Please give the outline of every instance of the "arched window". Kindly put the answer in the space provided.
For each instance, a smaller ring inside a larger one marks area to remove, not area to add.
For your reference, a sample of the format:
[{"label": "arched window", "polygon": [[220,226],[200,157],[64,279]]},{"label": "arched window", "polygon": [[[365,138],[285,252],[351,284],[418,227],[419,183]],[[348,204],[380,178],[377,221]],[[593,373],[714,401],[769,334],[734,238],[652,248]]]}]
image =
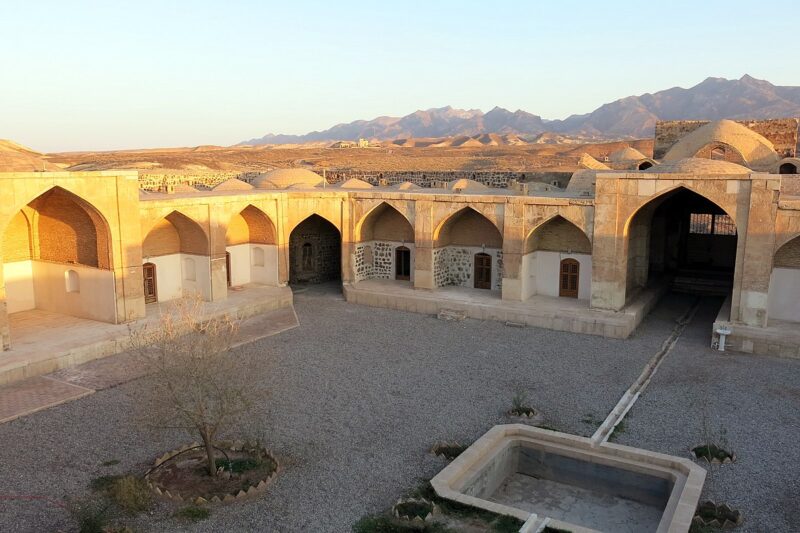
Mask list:
[{"label": "arched window", "polygon": [[192,258],[185,258],[183,261],[183,274],[184,280],[189,281],[196,281],[196,269],[195,260]]},{"label": "arched window", "polygon": [[710,153],[710,158],[713,160],[726,160],[726,153],[725,148],[719,146],[712,149]]},{"label": "arched window", "polygon": [[263,248],[259,247],[254,247],[252,250],[252,260],[253,266],[260,267],[265,266],[265,253]]},{"label": "arched window", "polygon": [[78,273],[74,270],[69,270],[65,271],[65,275],[66,293],[80,293],[80,282]]},{"label": "arched window", "polygon": [[798,170],[796,165],[792,163],[785,163],[779,166],[779,173],[782,174],[797,174]]},{"label": "arched window", "polygon": [[639,170],[645,170],[652,167],[654,165],[650,162],[648,161],[644,161],[640,163],[638,167]]}]

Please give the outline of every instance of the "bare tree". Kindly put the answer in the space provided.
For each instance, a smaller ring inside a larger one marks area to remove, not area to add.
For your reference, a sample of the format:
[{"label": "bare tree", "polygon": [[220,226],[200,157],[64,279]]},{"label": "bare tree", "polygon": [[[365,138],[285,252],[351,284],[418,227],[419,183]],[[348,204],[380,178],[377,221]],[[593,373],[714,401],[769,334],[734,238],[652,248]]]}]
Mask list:
[{"label": "bare tree", "polygon": [[225,315],[202,320],[203,304],[199,297],[187,297],[175,301],[156,323],[131,331],[130,338],[132,347],[138,354],[145,367],[145,395],[136,398],[141,420],[152,428],[184,430],[194,436],[199,435],[205,448],[209,476],[215,476],[217,472],[214,447],[217,436],[237,426],[264,392],[257,379],[254,356],[242,353],[230,354],[229,350],[239,329],[237,320]]}]

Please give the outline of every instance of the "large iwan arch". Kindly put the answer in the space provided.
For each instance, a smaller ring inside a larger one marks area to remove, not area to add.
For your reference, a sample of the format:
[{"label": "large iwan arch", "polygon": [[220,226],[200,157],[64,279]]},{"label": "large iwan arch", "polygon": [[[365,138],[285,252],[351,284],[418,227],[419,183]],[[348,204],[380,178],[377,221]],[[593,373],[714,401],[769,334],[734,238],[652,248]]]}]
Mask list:
[{"label": "large iwan arch", "polygon": [[11,313],[39,309],[86,318],[111,322],[116,322],[115,287],[110,230],[107,221],[93,205],[78,196],[60,187],[53,187],[40,195],[15,214],[4,229],[2,237],[3,257],[3,276],[6,292],[7,311]]},{"label": "large iwan arch", "polygon": [[294,284],[313,284],[341,280],[341,236],[338,229],[330,222],[317,214],[312,214],[301,222],[291,231],[289,241],[289,283]]}]

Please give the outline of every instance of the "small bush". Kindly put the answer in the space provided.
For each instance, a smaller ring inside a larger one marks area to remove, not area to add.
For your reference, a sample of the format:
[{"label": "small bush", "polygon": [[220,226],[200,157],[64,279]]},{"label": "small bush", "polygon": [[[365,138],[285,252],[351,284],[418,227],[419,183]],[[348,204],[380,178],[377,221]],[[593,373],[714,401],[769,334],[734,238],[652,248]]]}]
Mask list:
[{"label": "small bush", "polygon": [[108,526],[109,522],[109,503],[105,501],[95,498],[72,501],[67,506],[68,511],[76,523],[80,533],[103,533]]},{"label": "small bush", "polygon": [[373,515],[361,518],[353,527],[353,533],[456,533],[442,524],[431,522],[421,523],[417,522],[400,521],[385,515]]},{"label": "small bush", "polygon": [[152,495],[146,483],[143,479],[133,476],[125,476],[115,480],[108,490],[109,498],[122,509],[129,513],[133,514],[147,510],[150,506],[152,502]]},{"label": "small bush", "polygon": [[424,520],[433,510],[433,505],[429,503],[421,501],[412,500],[396,504],[395,509],[401,517],[407,517],[411,519],[417,517]]},{"label": "small bush", "polygon": [[93,479],[90,483],[90,487],[92,491],[97,492],[105,492],[109,491],[115,482],[123,476],[117,475],[104,475]]},{"label": "small bush", "polygon": [[182,519],[193,522],[197,522],[208,519],[211,513],[209,508],[192,505],[176,511],[175,516]]}]

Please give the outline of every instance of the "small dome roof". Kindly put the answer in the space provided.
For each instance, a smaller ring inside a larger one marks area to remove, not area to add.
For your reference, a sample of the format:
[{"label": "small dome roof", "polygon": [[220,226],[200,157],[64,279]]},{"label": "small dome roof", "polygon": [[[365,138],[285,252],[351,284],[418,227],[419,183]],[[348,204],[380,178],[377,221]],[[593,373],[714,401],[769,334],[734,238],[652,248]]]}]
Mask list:
[{"label": "small dome roof", "polygon": [[394,188],[395,188],[399,190],[407,190],[418,189],[421,187],[409,181],[406,181],[401,183],[394,186]]},{"label": "small dome roof", "polygon": [[603,163],[599,161],[587,153],[583,153],[578,161],[578,165],[584,169],[603,170],[609,170],[609,167]]},{"label": "small dome roof", "polygon": [[450,183],[448,188],[453,191],[460,191],[471,192],[484,191],[489,189],[489,187],[479,182],[470,179],[462,178],[463,179],[458,179]]},{"label": "small dome roof", "polygon": [[616,163],[620,162],[624,162],[639,161],[647,157],[639,151],[629,146],[627,146],[624,148],[616,151],[609,154],[609,160]]},{"label": "small dome roof", "polygon": [[237,178],[231,178],[214,186],[212,190],[217,191],[237,191],[250,190],[254,189],[254,186]]},{"label": "small dome roof", "polygon": [[715,160],[700,158],[687,158],[674,162],[663,163],[649,168],[643,172],[652,173],[672,173],[707,174],[748,174],[752,172],[751,170],[738,164],[722,160]]},{"label": "small dome roof", "polygon": [[276,169],[258,176],[251,182],[254,187],[264,189],[281,188],[287,188],[291,186],[312,187],[317,186],[322,184],[324,180],[319,174],[303,168],[286,168],[284,169]]},{"label": "small dome roof", "polygon": [[597,177],[597,171],[593,169],[582,169],[573,173],[566,187],[566,191],[585,192],[593,192],[595,189],[595,185]]},{"label": "small dome roof", "polygon": [[199,190],[195,187],[185,183],[178,183],[173,187],[173,192],[178,193],[186,193],[188,192],[195,193]]},{"label": "small dome roof", "polygon": [[360,179],[355,178],[351,178],[337,185],[339,187],[345,189],[366,189],[373,188],[373,185],[367,182]]}]

